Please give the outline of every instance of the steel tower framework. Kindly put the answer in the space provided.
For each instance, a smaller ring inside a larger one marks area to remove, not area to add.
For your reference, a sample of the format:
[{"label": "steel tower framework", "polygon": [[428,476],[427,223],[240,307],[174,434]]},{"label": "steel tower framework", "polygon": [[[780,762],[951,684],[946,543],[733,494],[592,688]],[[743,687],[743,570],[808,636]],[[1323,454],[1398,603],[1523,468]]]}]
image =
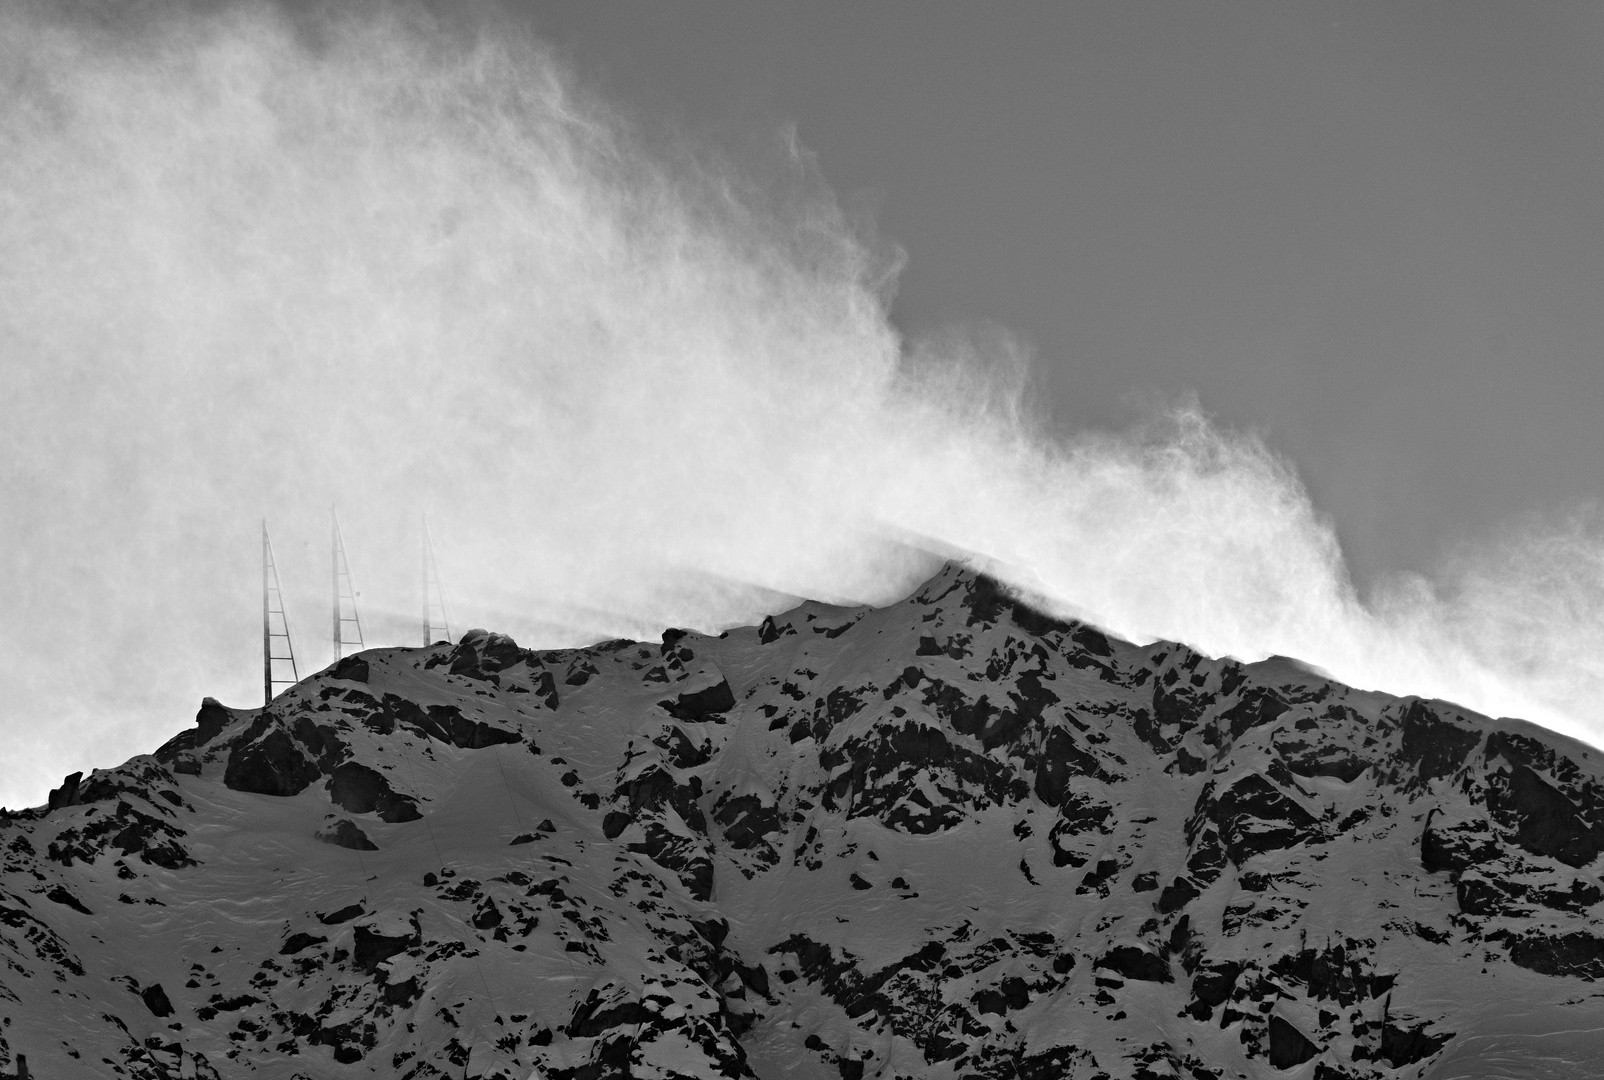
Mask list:
[{"label": "steel tower framework", "polygon": [[[299,681],[297,667],[278,576],[269,538],[265,517],[262,524],[262,570],[264,677],[264,706],[271,703],[275,695],[274,685],[289,686]],[[276,676],[274,665],[288,662],[291,678],[285,679]],[[281,640],[285,648],[282,655],[275,652],[275,644]]]},{"label": "steel tower framework", "polygon": [[336,510],[331,505],[332,585],[332,638],[334,662],[343,659],[346,646],[354,646],[358,652],[365,647],[356,601],[357,595],[351,575]]},{"label": "steel tower framework", "polygon": [[[440,640],[450,641],[449,617],[438,567],[436,554],[426,515],[422,519],[422,565],[424,646],[429,646]],[[437,627],[441,633],[436,635]]]}]

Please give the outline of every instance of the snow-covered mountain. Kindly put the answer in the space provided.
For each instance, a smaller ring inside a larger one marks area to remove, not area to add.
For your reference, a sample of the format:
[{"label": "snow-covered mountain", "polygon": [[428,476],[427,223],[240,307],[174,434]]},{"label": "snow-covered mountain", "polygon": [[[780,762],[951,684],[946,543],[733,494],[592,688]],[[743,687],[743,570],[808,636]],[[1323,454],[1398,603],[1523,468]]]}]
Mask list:
[{"label": "snow-covered mountain", "polygon": [[753,628],[537,653],[483,630],[429,649],[376,649],[344,660],[256,710],[204,702],[194,724],[151,755],[65,782],[45,806],[0,817],[0,1068],[24,1055],[35,1077],[420,1077],[1107,1078],[1585,1076],[1604,1058],[1603,764],[1595,750],[1516,720],[1489,720],[1445,703],[1352,690],[1288,659],[1243,665],[1165,642],[1139,647],[1037,612],[982,574],[951,564],[908,599],[880,610],[806,604]]}]

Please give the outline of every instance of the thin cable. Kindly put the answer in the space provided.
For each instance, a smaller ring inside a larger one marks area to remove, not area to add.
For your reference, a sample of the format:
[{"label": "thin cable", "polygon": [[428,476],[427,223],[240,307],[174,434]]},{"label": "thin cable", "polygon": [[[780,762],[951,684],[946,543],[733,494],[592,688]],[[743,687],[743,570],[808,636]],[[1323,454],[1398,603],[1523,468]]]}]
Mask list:
[{"label": "thin cable", "polygon": [[[498,751],[496,759],[516,822],[520,834],[522,834],[521,816],[517,810],[516,801],[513,796]],[[570,998],[577,993],[578,975],[570,958],[565,944],[564,948],[561,954],[570,970],[570,974],[573,985],[569,992]],[[548,871],[552,869],[548,861]]]},{"label": "thin cable", "polygon": [[[500,1010],[478,957],[478,949],[471,958],[474,962],[491,1005],[494,1017],[499,1021],[501,1020]],[[445,862],[432,828],[428,814],[423,814],[423,819],[433,847],[436,852],[442,872],[446,869]],[[415,771],[408,755],[400,755],[406,764],[415,791],[421,793],[421,788],[416,779]],[[515,1052],[513,1061],[521,1068],[523,1064]],[[464,920],[464,929],[468,928],[467,920]]]},{"label": "thin cable", "polygon": [[517,805],[510,788],[505,772],[504,765],[500,758],[499,752],[493,751],[495,758],[512,811],[515,818],[515,823],[520,834],[524,831],[521,822],[521,816],[518,812]]},{"label": "thin cable", "polygon": [[364,902],[365,906],[371,906],[371,901],[367,886],[369,878],[366,873],[365,860],[362,855],[362,851],[359,847],[355,849],[359,862],[359,866],[361,870],[364,893]]},{"label": "thin cable", "polygon": [[[427,814],[422,816],[433,847],[436,852],[441,869],[445,869],[444,859],[432,830],[432,825]],[[421,788],[416,779],[415,772],[409,757],[402,755],[402,760],[406,765],[415,790],[421,793]]]},{"label": "thin cable", "polygon": [[[515,822],[519,833],[523,834],[523,830],[515,799],[511,791],[499,753],[496,752],[495,760],[501,773],[504,786],[515,818]],[[562,955],[570,969],[571,978],[577,987],[578,977],[577,972],[568,956],[568,952],[565,945]],[[571,989],[570,994],[576,992]]]}]

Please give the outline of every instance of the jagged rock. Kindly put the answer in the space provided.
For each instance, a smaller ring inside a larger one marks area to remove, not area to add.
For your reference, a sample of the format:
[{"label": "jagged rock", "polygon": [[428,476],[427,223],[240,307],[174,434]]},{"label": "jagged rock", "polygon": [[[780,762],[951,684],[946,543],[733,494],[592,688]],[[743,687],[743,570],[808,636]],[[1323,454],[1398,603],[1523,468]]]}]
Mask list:
[{"label": "jagged rock", "polygon": [[411,935],[386,935],[364,925],[357,925],[354,929],[354,963],[365,973],[371,975],[381,963],[409,949],[418,947],[422,942],[421,931],[414,920]]},{"label": "jagged rock", "polygon": [[174,1010],[170,1001],[162,986],[158,983],[145,988],[141,993],[141,997],[149,1011],[158,1018],[162,1018],[172,1015]]},{"label": "jagged rock", "polygon": [[675,726],[653,740],[654,744],[669,752],[669,760],[675,767],[683,769],[694,768],[707,762],[712,756],[711,743],[698,747],[693,744],[682,728]]},{"label": "jagged rock", "polygon": [[232,714],[216,699],[208,696],[204,698],[195,718],[195,745],[199,746],[209,743],[219,735],[233,720]]},{"label": "jagged rock", "polygon": [[82,772],[74,772],[65,777],[61,786],[50,791],[48,796],[47,813],[68,806],[73,805],[76,800],[77,792],[82,776]]},{"label": "jagged rock", "polygon": [[735,698],[727,680],[722,681],[698,691],[681,693],[676,699],[660,702],[660,706],[673,718],[685,722],[698,722],[726,712],[735,706]]},{"label": "jagged rock", "polygon": [[1157,906],[1160,914],[1166,914],[1179,910],[1192,900],[1201,895],[1200,891],[1184,877],[1177,877],[1163,889]]},{"label": "jagged rock", "polygon": [[396,722],[420,734],[463,749],[480,749],[492,746],[520,742],[520,736],[514,731],[496,727],[485,722],[468,720],[457,705],[433,704],[423,707],[393,694],[386,694],[382,703],[384,713],[394,718]]},{"label": "jagged rock", "polygon": [[1263,775],[1248,774],[1217,795],[1206,789],[1197,811],[1216,823],[1226,856],[1239,867],[1250,857],[1322,838],[1323,834],[1316,819]]},{"label": "jagged rock", "polygon": [[54,902],[70,908],[85,915],[90,915],[94,914],[88,907],[71,892],[62,886],[58,885],[51,888],[45,892],[46,898]]},{"label": "jagged rock", "polygon": [[1422,701],[1414,700],[1408,705],[1401,722],[1402,736],[1400,747],[1400,760],[1413,766],[1417,778],[1422,781],[1448,777],[1465,764],[1470,753],[1481,743],[1483,736],[1480,732],[1464,728],[1442,719]]},{"label": "jagged rock", "polygon": [[224,775],[224,785],[239,791],[283,797],[292,796],[303,790],[318,778],[320,773],[314,761],[269,714],[264,713],[263,720],[258,721],[231,749]]},{"label": "jagged rock", "polygon": [[1241,690],[1237,703],[1221,712],[1220,716],[1227,724],[1229,736],[1236,740],[1252,729],[1272,724],[1289,710],[1290,706],[1274,689],[1260,686],[1250,686]]},{"label": "jagged rock", "polygon": [[1245,965],[1237,962],[1219,962],[1201,968],[1194,974],[1191,985],[1192,993],[1191,1011],[1196,1019],[1205,1020],[1211,1015],[1212,1009],[1222,1004],[1230,998]]},{"label": "jagged rock", "polygon": [[1272,1014],[1268,1020],[1269,1051],[1268,1055],[1270,1063],[1275,1068],[1284,1070],[1293,1068],[1309,1060],[1320,1052],[1320,1048],[1306,1037],[1291,1024],[1279,1016]]},{"label": "jagged rock", "polygon": [[368,661],[360,654],[345,657],[332,666],[329,672],[329,678],[364,683],[368,681],[370,673]]},{"label": "jagged rock", "polygon": [[1590,979],[1604,978],[1604,939],[1582,931],[1550,936],[1536,933],[1516,938],[1509,942],[1510,959],[1517,965],[1545,975],[1578,977]]},{"label": "jagged rock", "polygon": [[627,844],[628,850],[645,855],[660,866],[675,873],[693,898],[704,901],[711,898],[715,866],[701,843],[677,835],[654,820],[645,826],[643,839]]},{"label": "jagged rock", "polygon": [[1516,842],[1527,851],[1557,859],[1573,867],[1582,867],[1591,863],[1599,854],[1599,842],[1592,829],[1569,800],[1527,766],[1518,764],[1507,774],[1501,771],[1490,778],[1488,806],[1499,818],[1514,823]]},{"label": "jagged rock", "polygon": [[1129,979],[1152,982],[1168,983],[1174,980],[1168,963],[1161,955],[1133,946],[1121,946],[1110,950],[1096,960],[1094,967],[1115,971]]},{"label": "jagged rock", "polygon": [[639,1001],[627,999],[609,1003],[597,990],[592,990],[587,998],[579,1004],[566,1027],[566,1033],[571,1037],[595,1037],[621,1026],[639,1027],[653,1018],[649,1010]]},{"label": "jagged rock", "polygon": [[326,925],[336,925],[347,921],[365,913],[365,907],[360,904],[351,904],[330,913],[318,915],[319,921]]},{"label": "jagged rock", "polygon": [[158,749],[154,755],[158,761],[174,766],[176,770],[199,774],[199,763],[190,752],[207,745],[219,736],[224,729],[234,722],[234,714],[214,698],[208,696],[204,698],[196,717],[194,728],[179,733]]},{"label": "jagged rock", "polygon": [[293,955],[313,945],[326,943],[327,937],[317,937],[305,932],[297,932],[285,940],[279,951],[280,955]]},{"label": "jagged rock", "polygon": [[870,737],[850,739],[820,753],[819,764],[831,774],[820,799],[829,810],[843,805],[851,816],[875,816],[887,827],[919,836],[947,829],[964,820],[965,811],[1027,798],[1028,787],[999,762],[955,743],[938,728],[906,721],[899,725],[879,727]]},{"label": "jagged rock", "polygon": [[422,818],[415,800],[392,791],[385,776],[376,770],[355,762],[347,762],[336,767],[329,776],[326,787],[334,804],[351,813],[367,813],[376,811],[381,820],[388,822],[404,822]]},{"label": "jagged rock", "polygon": [[348,819],[339,819],[330,826],[315,833],[315,838],[325,843],[359,851],[373,851],[379,849],[356,824]]},{"label": "jagged rock", "polygon": [[1419,1062],[1436,1054],[1453,1036],[1451,1032],[1432,1035],[1426,1033],[1426,1023],[1408,1027],[1390,1021],[1383,1026],[1380,1055],[1396,1069]]},{"label": "jagged rock", "polygon": [[1277,749],[1292,774],[1305,777],[1333,777],[1349,784],[1359,778],[1369,767],[1370,763],[1345,747],[1333,745],[1309,746],[1300,742],[1277,744]]},{"label": "jagged rock", "polygon": [[1472,866],[1493,861],[1502,855],[1501,849],[1488,833],[1490,826],[1485,821],[1433,829],[1428,815],[1427,825],[1422,833],[1421,848],[1421,864],[1429,871],[1437,872],[1466,870]]},{"label": "jagged rock", "polygon": [[[78,802],[87,793],[117,801],[109,813],[97,812],[75,824],[62,828],[48,844],[45,852],[47,859],[71,867],[76,859],[93,865],[99,857],[115,851],[125,856],[137,854],[143,863],[176,870],[196,863],[183,844],[185,833],[170,821],[138,809],[127,799],[119,797],[119,792],[135,785],[120,780],[93,781],[77,788]],[[158,785],[172,777],[164,771],[150,770],[143,778]]]},{"label": "jagged rock", "polygon": [[767,806],[753,793],[732,798],[725,796],[714,806],[714,820],[722,826],[725,839],[736,849],[745,850],[765,843],[765,838],[782,828],[778,808],[771,805]]}]

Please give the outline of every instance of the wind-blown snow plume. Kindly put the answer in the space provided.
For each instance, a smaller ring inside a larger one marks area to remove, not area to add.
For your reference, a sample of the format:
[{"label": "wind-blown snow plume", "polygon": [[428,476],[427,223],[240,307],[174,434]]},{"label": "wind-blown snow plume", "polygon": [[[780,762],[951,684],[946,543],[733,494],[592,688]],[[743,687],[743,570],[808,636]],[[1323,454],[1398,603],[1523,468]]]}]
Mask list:
[{"label": "wind-blown snow plume", "polygon": [[1000,335],[979,346],[903,342],[885,315],[897,259],[853,231],[801,151],[784,142],[774,179],[753,184],[680,148],[654,148],[574,85],[540,45],[494,27],[443,27],[420,14],[365,7],[313,20],[258,7],[88,19],[13,7],[0,16],[0,475],[6,567],[0,578],[0,711],[8,745],[0,802],[34,802],[61,771],[146,749],[208,691],[248,703],[254,694],[257,519],[271,517],[301,655],[324,664],[325,508],[338,500],[373,640],[408,643],[415,637],[417,512],[430,511],[458,615],[544,645],[755,618],[781,594],[884,602],[932,570],[935,549],[976,551],[1125,635],[1177,637],[1211,652],[1295,654],[1355,684],[1442,695],[1587,734],[1598,730],[1604,659],[1599,533],[1580,525],[1466,559],[1444,584],[1406,583],[1368,604],[1350,589],[1334,535],[1288,467],[1254,438],[1218,431],[1191,408],[1125,436],[1051,437],[1029,421],[1027,360]]}]

